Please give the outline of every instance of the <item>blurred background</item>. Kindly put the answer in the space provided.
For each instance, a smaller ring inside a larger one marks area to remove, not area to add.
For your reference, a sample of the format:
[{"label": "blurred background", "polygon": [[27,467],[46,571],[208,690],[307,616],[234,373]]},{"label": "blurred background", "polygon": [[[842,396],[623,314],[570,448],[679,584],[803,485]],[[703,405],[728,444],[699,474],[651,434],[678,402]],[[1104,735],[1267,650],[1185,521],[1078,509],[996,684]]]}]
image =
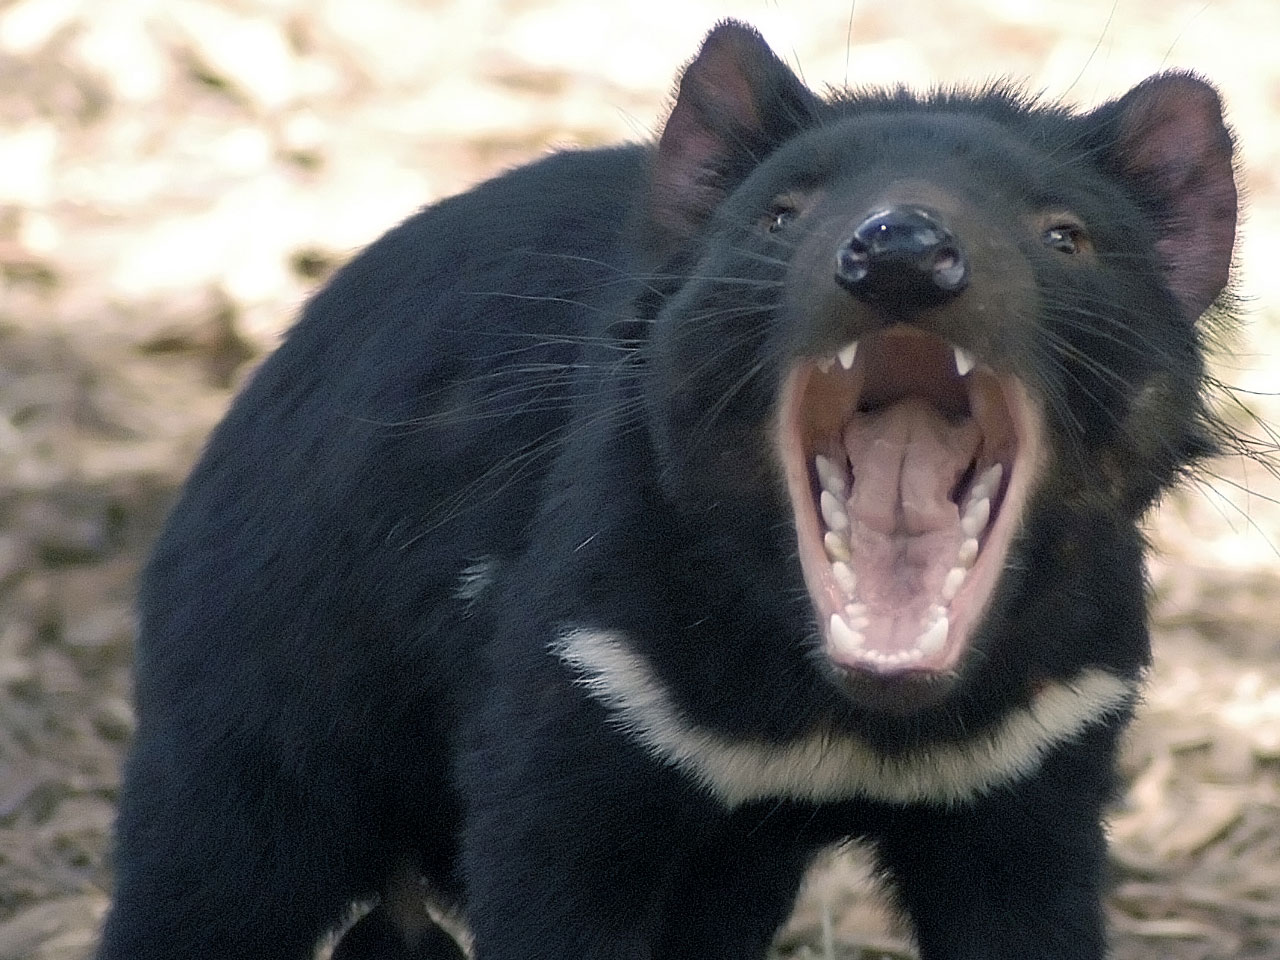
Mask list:
[{"label": "blurred background", "polygon": [[[1217,373],[1260,417],[1280,425],[1275,389],[1280,312],[1280,5],[1271,0],[886,0],[782,2],[539,0],[0,0],[0,960],[81,960],[90,948],[110,890],[108,842],[120,757],[131,731],[132,580],[185,472],[242,378],[277,341],[307,294],[358,248],[422,205],[550,149],[649,137],[659,128],[677,72],[718,17],[748,19],[813,86],[902,82],[917,86],[1012,75],[1051,96],[1091,105],[1166,67],[1195,68],[1220,86],[1239,140],[1248,214],[1237,251],[1245,327],[1218,356]],[[1258,465],[1228,459],[1166,503],[1151,522],[1158,663],[1123,762],[1128,790],[1113,817],[1115,888],[1109,907],[1119,958],[1280,958],[1280,660],[1276,635],[1280,534],[1275,485]],[[841,855],[818,872],[779,948],[781,957],[910,957],[908,940],[881,905],[862,861]],[[1261,437],[1265,428],[1238,411],[1235,422]]]}]

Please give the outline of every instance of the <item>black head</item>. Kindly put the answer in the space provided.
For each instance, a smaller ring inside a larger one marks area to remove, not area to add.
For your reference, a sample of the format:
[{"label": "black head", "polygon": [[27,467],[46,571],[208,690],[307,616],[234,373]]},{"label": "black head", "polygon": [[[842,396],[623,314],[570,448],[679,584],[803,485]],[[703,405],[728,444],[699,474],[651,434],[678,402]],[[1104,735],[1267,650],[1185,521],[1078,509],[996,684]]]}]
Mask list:
[{"label": "black head", "polygon": [[[1029,603],[1036,584],[1009,571],[1061,563],[1082,578],[1097,559],[1067,547],[1063,533],[1037,533],[1064,503],[1126,542],[1138,543],[1137,518],[1206,446],[1200,317],[1227,283],[1237,214],[1231,143],[1214,89],[1190,74],[1160,74],[1093,112],[1075,113],[1001,87],[918,96],[901,90],[816,98],[746,26],[718,26],[687,70],[655,155],[648,217],[668,274],[681,275],[656,318],[650,348],[652,429],[673,499],[692,516],[714,509],[725,540],[761,542],[783,529],[770,569],[738,572],[776,590],[780,569],[802,577],[827,663],[863,703],[910,708],[947,694],[979,660],[974,650],[1016,642],[1000,611]],[[1080,651],[1050,649],[1025,659],[1028,677],[1079,666]]]}]

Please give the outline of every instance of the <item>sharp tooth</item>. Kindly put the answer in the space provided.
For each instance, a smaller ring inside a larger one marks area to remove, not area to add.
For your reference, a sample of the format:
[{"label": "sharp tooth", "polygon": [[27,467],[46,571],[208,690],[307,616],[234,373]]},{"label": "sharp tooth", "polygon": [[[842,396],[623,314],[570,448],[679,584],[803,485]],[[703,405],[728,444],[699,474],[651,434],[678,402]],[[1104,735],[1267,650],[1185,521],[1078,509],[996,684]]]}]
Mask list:
[{"label": "sharp tooth", "polygon": [[852,366],[854,362],[858,347],[858,342],[855,340],[849,343],[837,352],[837,356],[841,365],[844,370],[849,370]]},{"label": "sharp tooth", "polygon": [[1003,471],[1002,464],[996,463],[986,470],[971,487],[966,499],[966,504],[979,499],[991,497],[999,487]]},{"label": "sharp tooth", "polygon": [[849,565],[841,560],[832,564],[833,577],[842,593],[851,600],[856,596],[856,577]]},{"label": "sharp tooth", "polygon": [[955,597],[959,589],[962,585],[968,572],[966,568],[958,566],[951,569],[946,576],[941,589],[941,598],[949,604]]},{"label": "sharp tooth", "polygon": [[955,345],[954,350],[954,354],[957,372],[961,377],[965,376],[973,369],[975,362],[973,355],[967,351]]},{"label": "sharp tooth", "polygon": [[832,459],[820,454],[815,456],[815,466],[821,486],[838,498],[842,499],[846,497],[848,492],[844,471]]},{"label": "sharp tooth", "polygon": [[860,631],[866,628],[869,624],[869,619],[865,614],[865,605],[849,603],[844,606],[844,615],[847,622],[853,629]]},{"label": "sharp tooth", "polygon": [[851,558],[848,546],[844,539],[834,532],[829,531],[825,533],[823,541],[825,549],[830,559],[834,561],[843,561],[847,563]]},{"label": "sharp tooth", "polygon": [[838,532],[846,530],[849,526],[848,516],[843,505],[839,499],[828,490],[823,490],[820,497],[820,508],[823,519],[829,529]]},{"label": "sharp tooth", "polygon": [[942,616],[921,634],[916,644],[916,648],[924,655],[934,655],[943,649],[949,628],[949,619]]},{"label": "sharp tooth", "polygon": [[849,627],[839,614],[832,614],[829,627],[830,640],[834,647],[843,652],[848,653],[859,650],[864,642],[863,636]]},{"label": "sharp tooth", "polygon": [[985,529],[990,516],[990,499],[985,497],[969,504],[961,521],[961,529],[966,537],[975,537]]},{"label": "sharp tooth", "polygon": [[821,372],[825,374],[831,372],[835,362],[834,358],[829,357],[817,361],[816,364]]},{"label": "sharp tooth", "polygon": [[979,544],[977,539],[972,537],[963,541],[959,549],[957,559],[957,563],[964,567],[971,567],[975,560],[979,550]]}]

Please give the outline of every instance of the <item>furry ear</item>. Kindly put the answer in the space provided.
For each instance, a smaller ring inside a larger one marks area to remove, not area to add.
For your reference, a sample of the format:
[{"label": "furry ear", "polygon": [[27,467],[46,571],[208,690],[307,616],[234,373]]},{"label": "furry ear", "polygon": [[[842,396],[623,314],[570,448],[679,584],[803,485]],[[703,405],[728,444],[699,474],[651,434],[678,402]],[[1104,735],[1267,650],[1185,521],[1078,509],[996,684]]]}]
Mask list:
[{"label": "furry ear", "polygon": [[1192,74],[1171,72],[1153,76],[1098,112],[1106,116],[1110,158],[1121,174],[1154,200],[1161,219],[1157,248],[1165,269],[1165,280],[1192,320],[1200,316],[1228,283],[1236,225],[1238,204],[1233,165],[1234,143],[1222,117],[1220,99],[1213,87]]},{"label": "furry ear", "polygon": [[736,21],[726,20],[709,32],[699,52],[680,77],[676,103],[663,129],[654,162],[650,214],[653,224],[671,238],[682,239],[695,234],[718,204],[767,153],[813,120],[820,101],[771,50],[757,31]]}]

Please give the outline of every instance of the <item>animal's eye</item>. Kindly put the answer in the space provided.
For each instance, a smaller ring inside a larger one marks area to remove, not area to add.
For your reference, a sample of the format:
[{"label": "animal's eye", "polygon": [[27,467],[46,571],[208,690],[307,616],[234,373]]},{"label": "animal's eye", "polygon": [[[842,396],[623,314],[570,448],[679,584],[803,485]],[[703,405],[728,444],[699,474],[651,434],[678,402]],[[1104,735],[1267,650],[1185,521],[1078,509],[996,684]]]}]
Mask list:
[{"label": "animal's eye", "polygon": [[794,206],[787,204],[775,204],[768,213],[768,232],[773,233],[779,232],[795,219],[797,212]]},{"label": "animal's eye", "polygon": [[801,190],[789,190],[774,196],[760,222],[771,233],[778,233],[786,229],[792,222],[798,218],[810,201],[806,192]]},{"label": "animal's eye", "polygon": [[1077,224],[1067,223],[1062,223],[1045,230],[1042,236],[1042,240],[1046,246],[1065,254],[1072,255],[1079,253],[1084,248],[1088,241],[1083,228]]}]

